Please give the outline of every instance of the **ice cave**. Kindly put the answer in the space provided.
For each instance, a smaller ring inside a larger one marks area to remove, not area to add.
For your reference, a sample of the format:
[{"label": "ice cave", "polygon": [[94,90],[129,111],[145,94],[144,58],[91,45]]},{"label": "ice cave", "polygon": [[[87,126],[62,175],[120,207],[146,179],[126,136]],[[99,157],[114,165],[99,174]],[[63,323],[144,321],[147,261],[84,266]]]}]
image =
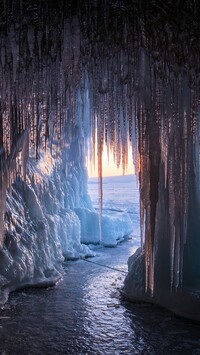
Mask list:
[{"label": "ice cave", "polygon": [[[18,0],[0,1],[0,245],[0,303],[5,303],[11,291],[29,285],[52,285],[61,278],[63,260],[93,256],[89,243],[116,244],[118,239],[132,230],[128,216],[118,222],[118,231],[112,220],[102,215],[102,150],[105,143],[118,165],[122,163],[124,170],[127,164],[128,146],[132,146],[134,166],[139,183],[140,201],[141,246],[134,255],[129,258],[129,273],[125,280],[123,292],[127,298],[155,303],[168,308],[177,314],[196,321],[200,321],[200,130],[199,122],[200,86],[200,3],[195,0],[186,1],[104,0],[56,0]],[[88,193],[86,159],[95,160],[95,148],[98,153],[97,163],[99,174],[99,214],[94,208]],[[112,235],[112,241],[108,240],[106,234],[107,229]]]}]

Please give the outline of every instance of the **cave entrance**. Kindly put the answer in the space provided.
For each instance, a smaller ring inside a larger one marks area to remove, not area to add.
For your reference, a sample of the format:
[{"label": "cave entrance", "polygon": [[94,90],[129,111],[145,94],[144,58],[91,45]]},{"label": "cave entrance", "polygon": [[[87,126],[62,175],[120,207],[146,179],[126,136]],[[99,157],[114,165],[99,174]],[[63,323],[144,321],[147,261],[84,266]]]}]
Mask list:
[{"label": "cave entrance", "polygon": [[[128,149],[127,160],[127,164],[125,170],[121,160],[117,167],[117,165],[113,154],[111,154],[105,144],[102,154],[102,189],[103,193],[102,206],[102,244],[106,246],[115,246],[120,242],[129,238],[133,239],[135,247],[140,245],[140,222],[139,199],[139,191],[137,177],[135,174],[135,170],[133,162],[131,145]],[[93,165],[89,161],[87,165],[89,178],[88,181],[88,191],[92,201],[94,209],[99,213],[99,186],[98,169],[95,164]]]}]

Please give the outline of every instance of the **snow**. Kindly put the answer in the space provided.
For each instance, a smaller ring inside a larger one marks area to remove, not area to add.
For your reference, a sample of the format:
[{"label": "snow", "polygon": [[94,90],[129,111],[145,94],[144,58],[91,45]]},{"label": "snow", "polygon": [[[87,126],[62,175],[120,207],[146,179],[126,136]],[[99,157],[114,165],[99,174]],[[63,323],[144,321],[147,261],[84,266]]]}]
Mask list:
[{"label": "snow", "polygon": [[[138,244],[140,233],[139,194],[135,175],[127,175],[125,176],[119,176],[103,177],[103,198],[102,231],[102,243],[106,246],[115,246],[120,241],[130,234],[134,237]],[[88,191],[91,197],[95,210],[98,211],[98,178],[89,178]],[[96,239],[99,239],[98,221],[93,217],[93,223],[91,227],[96,223],[95,229],[97,233]],[[83,234],[85,242],[89,243],[92,241],[85,236],[89,233]]]},{"label": "snow", "polygon": [[98,212],[91,211],[88,209],[78,208],[74,210],[78,216],[80,220],[81,228],[81,241],[88,244],[95,243],[100,243],[106,246],[116,246],[118,242],[122,241],[125,237],[132,233],[134,228],[133,223],[127,213],[120,212],[118,211],[111,214],[109,210],[104,212],[102,216],[102,239],[100,240],[99,216]]}]

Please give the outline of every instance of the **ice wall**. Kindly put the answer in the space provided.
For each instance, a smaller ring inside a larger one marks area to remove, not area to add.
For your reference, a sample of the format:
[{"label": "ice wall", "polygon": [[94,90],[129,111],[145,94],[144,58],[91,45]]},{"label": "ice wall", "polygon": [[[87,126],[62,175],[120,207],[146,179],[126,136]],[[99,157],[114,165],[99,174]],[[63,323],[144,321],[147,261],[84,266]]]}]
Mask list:
[{"label": "ice wall", "polygon": [[[4,244],[0,251],[0,303],[5,302],[10,291],[17,288],[33,285],[47,286],[56,283],[62,276],[62,262],[65,260],[94,255],[89,248],[81,243],[81,226],[80,221],[77,215],[74,211],[74,207],[85,208],[92,208],[90,199],[87,193],[87,172],[81,161],[81,156],[76,145],[76,151],[73,140],[70,147],[63,152],[66,161],[64,166],[53,159],[49,151],[40,156],[37,163],[34,158],[30,158],[27,164],[26,182],[20,177],[18,177],[7,192],[5,222],[5,236]],[[79,179],[81,176],[81,183]]]},{"label": "ice wall", "polygon": [[[99,221],[99,216],[92,206],[87,187],[87,171],[85,165],[84,139],[80,133],[81,129],[77,125],[68,145],[64,147],[59,160],[54,159],[51,151],[48,147],[44,153],[41,149],[37,162],[31,153],[26,165],[26,176],[25,181],[19,175],[7,190],[5,202],[4,243],[0,253],[0,303],[5,303],[10,291],[31,285],[38,286],[46,286],[54,284],[62,277],[62,261],[95,255],[86,244],[92,243],[96,244],[100,242]],[[133,225],[127,213],[115,219],[109,216],[103,216],[102,230],[103,244],[107,246],[114,246],[132,231]]]}]

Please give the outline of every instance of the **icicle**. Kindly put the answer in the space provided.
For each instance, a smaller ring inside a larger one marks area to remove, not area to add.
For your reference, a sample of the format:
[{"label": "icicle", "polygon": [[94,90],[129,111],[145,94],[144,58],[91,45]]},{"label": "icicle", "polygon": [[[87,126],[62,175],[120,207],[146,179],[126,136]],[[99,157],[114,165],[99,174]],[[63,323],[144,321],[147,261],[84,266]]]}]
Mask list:
[{"label": "icicle", "polygon": [[102,216],[103,198],[103,190],[102,183],[103,185],[102,176],[102,147],[100,142],[98,145],[98,187],[99,205],[99,223],[100,241],[101,244],[102,240]]},{"label": "icicle", "polygon": [[23,146],[21,152],[21,158],[22,172],[22,176],[25,182],[26,180],[26,166],[29,156],[29,135],[28,131],[25,131],[25,135],[23,139]]},{"label": "icicle", "polygon": [[142,201],[142,199],[140,199],[140,224],[141,240],[141,248],[143,252],[144,244],[144,235],[145,219],[145,212],[144,207]]},{"label": "icicle", "polygon": [[15,38],[16,34],[16,28],[15,30],[14,25],[12,25],[10,29],[10,33],[9,34],[11,46],[12,53],[13,71],[13,79],[14,83],[16,79],[17,66],[17,63],[19,59],[19,46]]},{"label": "icicle", "polygon": [[8,179],[7,174],[6,168],[5,153],[2,149],[0,152],[0,248],[4,247],[3,246],[4,238],[4,217],[6,210],[6,198],[7,180]]},{"label": "icicle", "polygon": [[34,44],[34,28],[33,26],[29,26],[28,29],[28,31],[27,36],[29,49],[30,53],[30,57],[33,58]]}]

